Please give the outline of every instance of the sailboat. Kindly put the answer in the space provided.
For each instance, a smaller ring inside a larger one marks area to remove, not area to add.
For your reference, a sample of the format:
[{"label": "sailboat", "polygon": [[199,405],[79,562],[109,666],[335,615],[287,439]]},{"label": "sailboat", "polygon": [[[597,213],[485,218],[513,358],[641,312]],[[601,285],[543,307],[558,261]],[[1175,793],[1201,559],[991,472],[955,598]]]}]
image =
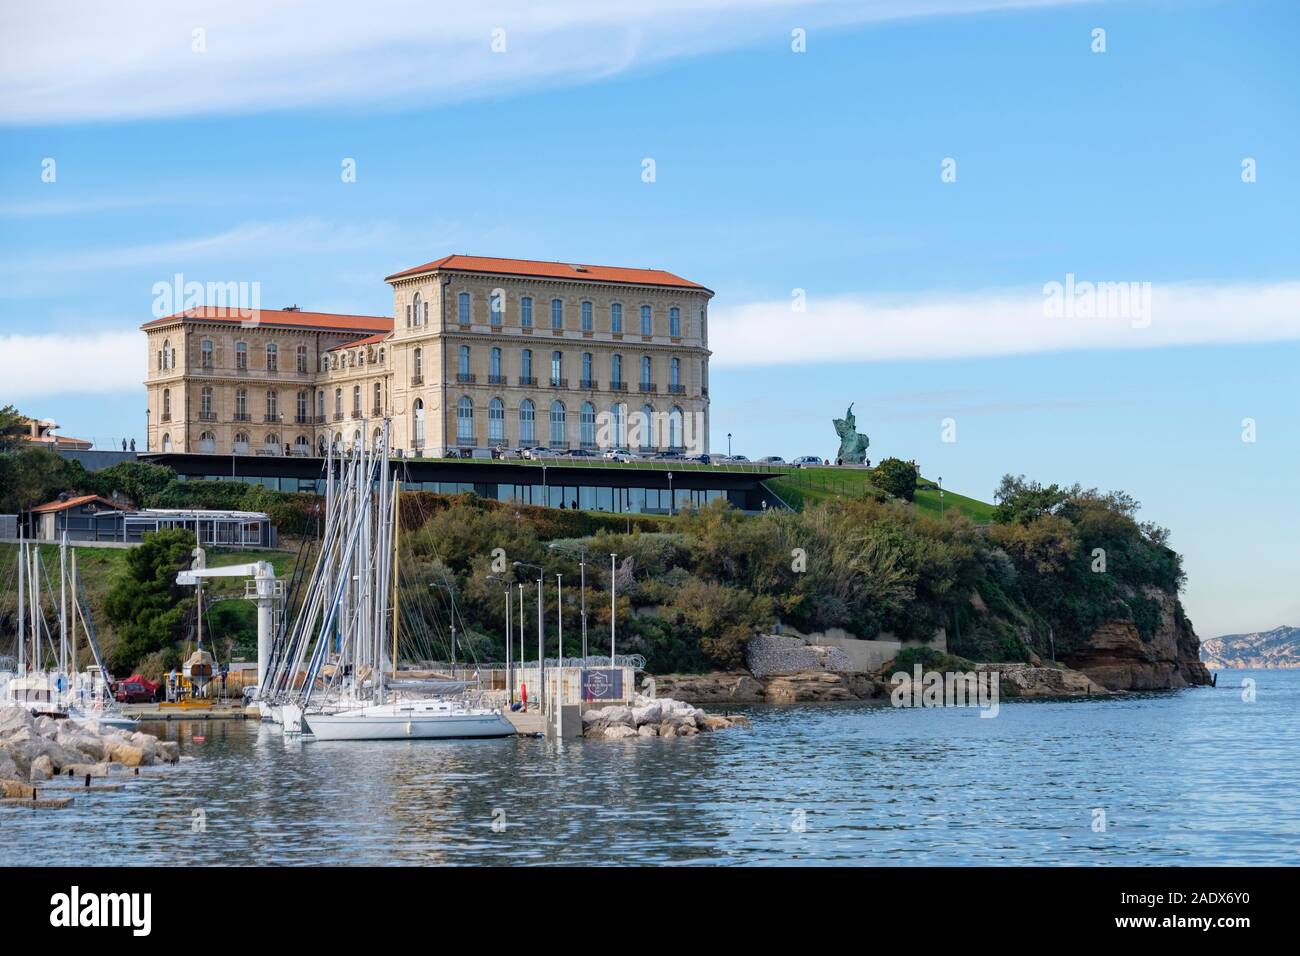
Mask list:
[{"label": "sailboat", "polygon": [[300,733],[320,741],[506,737],[516,732],[501,711],[472,706],[462,698],[431,694],[408,696],[397,677],[397,593],[395,567],[400,531],[398,508],[401,483],[392,476],[389,454],[389,423],[386,419],[374,444],[366,446],[367,424],[363,424],[357,441],[347,451],[330,446],[326,460],[325,530],[312,577],[294,626],[288,630],[258,695],[260,706],[290,734]]}]

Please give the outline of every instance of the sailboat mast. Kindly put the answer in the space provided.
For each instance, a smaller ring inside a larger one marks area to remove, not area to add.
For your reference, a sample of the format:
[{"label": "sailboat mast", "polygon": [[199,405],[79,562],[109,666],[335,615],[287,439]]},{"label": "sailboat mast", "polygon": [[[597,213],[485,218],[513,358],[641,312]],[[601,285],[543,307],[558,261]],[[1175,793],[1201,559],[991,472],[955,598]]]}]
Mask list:
[{"label": "sailboat mast", "polygon": [[25,676],[25,644],[26,606],[27,602],[26,583],[27,545],[25,539],[20,529],[18,560],[18,576],[17,591],[18,617],[17,640],[18,672],[19,676]]},{"label": "sailboat mast", "polygon": [[60,638],[59,659],[58,668],[61,675],[67,673],[67,577],[68,573],[67,554],[67,534],[66,529],[62,535],[60,543],[60,613],[59,620]]},{"label": "sailboat mast", "polygon": [[399,595],[398,586],[399,551],[400,533],[400,502],[401,478],[395,480],[393,516],[392,589],[391,605],[392,651],[392,673],[394,680],[397,674],[398,634],[398,599]]}]

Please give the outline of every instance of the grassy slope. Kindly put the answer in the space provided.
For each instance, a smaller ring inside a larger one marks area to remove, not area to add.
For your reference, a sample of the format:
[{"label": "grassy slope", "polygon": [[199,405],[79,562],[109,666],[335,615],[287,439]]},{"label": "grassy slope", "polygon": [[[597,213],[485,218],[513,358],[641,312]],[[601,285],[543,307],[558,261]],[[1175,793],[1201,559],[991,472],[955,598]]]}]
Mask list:
[{"label": "grassy slope", "polygon": [[[827,467],[819,468],[798,469],[778,478],[769,479],[766,484],[790,506],[801,509],[807,505],[840,497],[861,497],[871,485],[870,473],[865,470]],[[977,522],[985,523],[991,520],[994,505],[945,490],[942,507],[945,512],[954,508]],[[917,490],[914,503],[919,510],[936,515],[940,513],[940,498],[937,490]],[[921,484],[932,484],[926,480],[921,478]]]}]

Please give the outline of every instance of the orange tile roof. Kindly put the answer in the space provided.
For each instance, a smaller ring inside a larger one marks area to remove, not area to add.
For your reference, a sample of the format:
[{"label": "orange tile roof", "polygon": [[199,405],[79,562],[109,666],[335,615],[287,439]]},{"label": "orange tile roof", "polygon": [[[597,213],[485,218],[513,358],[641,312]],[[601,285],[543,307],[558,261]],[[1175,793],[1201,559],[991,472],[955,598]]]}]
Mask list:
[{"label": "orange tile roof", "polygon": [[531,260],[473,256],[453,254],[428,263],[390,275],[385,282],[442,269],[461,272],[474,272],[556,279],[684,288],[709,292],[707,288],[663,270],[629,268]]},{"label": "orange tile roof", "polygon": [[331,347],[328,351],[340,350],[380,343],[387,340],[391,336],[392,332],[385,332],[352,341],[341,343]]},{"label": "orange tile roof", "polygon": [[[325,313],[294,310],[262,309],[256,311],[259,324],[327,331],[345,331],[374,333],[392,331],[394,324],[390,317]],[[248,311],[237,308],[202,306],[145,323],[141,329],[147,329],[172,322],[191,319],[213,322],[246,323],[251,321]]]},{"label": "orange tile roof", "polygon": [[118,510],[128,510],[126,507],[103,497],[94,494],[72,497],[64,501],[55,501],[34,507],[30,509],[31,513],[47,513],[65,510],[93,502],[99,502],[111,508]]}]

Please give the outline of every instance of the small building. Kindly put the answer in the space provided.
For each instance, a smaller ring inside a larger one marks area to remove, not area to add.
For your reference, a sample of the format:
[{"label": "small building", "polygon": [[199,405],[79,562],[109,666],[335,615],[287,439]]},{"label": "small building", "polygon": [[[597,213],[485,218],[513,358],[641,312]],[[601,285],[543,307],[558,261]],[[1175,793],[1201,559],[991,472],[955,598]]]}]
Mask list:
[{"label": "small building", "polygon": [[78,496],[62,495],[57,500],[32,508],[29,512],[28,535],[39,540],[58,541],[66,533],[69,540],[120,540],[115,535],[127,506],[97,495]]},{"label": "small building", "polygon": [[24,441],[32,445],[41,446],[57,451],[67,450],[76,451],[85,451],[91,449],[93,443],[88,440],[56,435],[55,432],[59,427],[56,422],[46,419],[30,419],[26,420],[28,431],[23,437]]},{"label": "small building", "polygon": [[59,500],[34,508],[29,512],[28,535],[38,540],[57,542],[66,534],[69,542],[87,542],[139,544],[146,533],[175,528],[183,528],[193,533],[201,544],[206,546],[252,548],[274,548],[278,541],[277,531],[267,513],[255,512],[182,509],[151,509],[132,511],[120,504],[99,496],[87,495],[78,497],[62,496]]}]

